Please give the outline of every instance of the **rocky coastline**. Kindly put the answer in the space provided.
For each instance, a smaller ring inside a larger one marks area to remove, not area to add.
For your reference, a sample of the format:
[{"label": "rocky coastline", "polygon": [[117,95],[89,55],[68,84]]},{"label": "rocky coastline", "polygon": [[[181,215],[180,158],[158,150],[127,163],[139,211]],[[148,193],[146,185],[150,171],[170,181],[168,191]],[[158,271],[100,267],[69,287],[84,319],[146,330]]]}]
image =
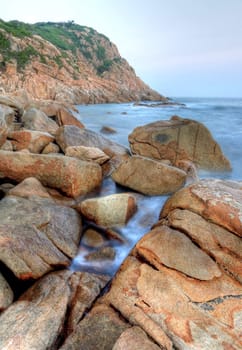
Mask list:
[{"label": "rocky coastline", "polygon": [[[230,164],[206,127],[200,123],[175,116],[168,120],[137,127],[129,136],[130,149],[128,149],[85,127],[75,116],[70,107],[60,102],[31,99],[26,93],[18,97],[12,94],[0,95],[0,348],[6,350],[57,350],[103,349],[107,350],[186,349],[241,349],[242,247],[242,182],[208,179],[200,180],[197,173],[198,168],[225,171],[230,171]],[[153,222],[148,231],[135,246],[113,277],[109,272],[108,265],[115,255],[115,242],[125,243],[117,228],[125,225],[139,209],[141,196],[170,195],[160,211],[159,222]],[[69,266],[80,248],[86,250],[86,259],[107,267],[106,273],[73,271]],[[99,197],[98,193],[105,179],[110,179],[124,188],[121,192]],[[92,228],[86,229],[86,222],[92,223]]]}]

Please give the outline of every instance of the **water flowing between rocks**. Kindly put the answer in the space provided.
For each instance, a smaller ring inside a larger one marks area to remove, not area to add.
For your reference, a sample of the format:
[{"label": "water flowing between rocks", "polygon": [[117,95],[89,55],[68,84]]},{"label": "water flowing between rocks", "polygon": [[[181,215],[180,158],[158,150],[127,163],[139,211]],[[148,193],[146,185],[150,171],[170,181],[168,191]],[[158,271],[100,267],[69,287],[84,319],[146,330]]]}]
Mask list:
[{"label": "water flowing between rocks", "polygon": [[[181,99],[179,100],[186,105],[178,105],[162,107],[158,106],[146,107],[145,105],[121,104],[109,104],[78,106],[79,111],[78,118],[88,129],[98,132],[102,132],[102,128],[105,126],[116,132],[102,135],[116,142],[128,147],[128,136],[136,126],[140,126],[155,121],[169,119],[173,115],[178,115],[184,118],[190,118],[201,122],[208,127],[216,141],[219,143],[223,151],[232,164],[232,172],[226,173],[219,173],[200,171],[199,178],[207,178],[211,177],[235,180],[240,178],[241,171],[240,150],[242,135],[241,121],[242,101],[237,99]],[[102,187],[99,192],[93,193],[87,198],[108,195],[121,192],[131,192],[136,196],[138,209],[136,213],[128,222],[125,226],[112,228],[118,233],[119,237],[122,241],[115,239],[109,239],[101,229],[88,222],[84,222],[84,232],[87,227],[96,228],[103,237],[103,246],[108,247],[112,247],[115,251],[115,255],[111,258],[101,258],[87,259],[86,256],[96,251],[96,248],[90,248],[81,242],[77,256],[72,260],[71,270],[76,271],[87,271],[99,273],[107,273],[113,276],[129,252],[141,237],[150,230],[151,226],[157,222],[161,208],[162,208],[168,196],[145,196],[132,191],[117,185],[109,178],[104,179]],[[229,131],[228,128],[228,114],[229,116]],[[220,109],[215,107],[220,105]]]}]

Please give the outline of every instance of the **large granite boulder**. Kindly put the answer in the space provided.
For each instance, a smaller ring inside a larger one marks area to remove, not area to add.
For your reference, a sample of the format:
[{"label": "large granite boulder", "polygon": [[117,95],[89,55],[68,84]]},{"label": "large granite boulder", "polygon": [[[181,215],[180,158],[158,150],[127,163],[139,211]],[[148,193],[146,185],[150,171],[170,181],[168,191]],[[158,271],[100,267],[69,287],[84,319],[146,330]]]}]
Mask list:
[{"label": "large granite boulder", "polygon": [[128,258],[124,262],[112,283],[110,290],[102,301],[113,307],[125,317],[132,325],[141,327],[162,349],[179,349],[183,350],[194,349],[200,350],[227,349],[239,350],[241,346],[242,292],[242,252],[241,234],[242,220],[241,210],[242,206],[242,187],[240,182],[236,182],[217,180],[204,180],[187,187],[177,192],[167,200],[161,213],[160,221],[154,225],[153,229],[140,240]]},{"label": "large granite boulder", "polygon": [[29,200],[24,198],[12,196],[6,196],[0,202],[0,260],[20,279],[36,279],[53,269],[62,266],[68,266],[77,253],[82,228],[80,215],[73,209],[55,204],[51,199],[33,197],[35,200]]},{"label": "large granite boulder", "polygon": [[128,149],[123,146],[118,144],[91,130],[83,128],[83,129],[70,125],[65,125],[67,126],[60,127],[56,135],[56,140],[59,145],[64,153],[68,146],[77,146],[96,147],[100,149],[104,152],[111,157],[118,155],[126,155],[129,153]]},{"label": "large granite boulder", "polygon": [[44,185],[59,189],[71,197],[75,197],[87,193],[100,186],[102,179],[102,174],[101,167],[95,163],[78,160],[74,158],[58,155],[50,154],[48,155],[32,154],[21,152],[0,151],[0,179],[5,177],[19,182],[28,177],[36,177]]},{"label": "large granite boulder", "polygon": [[174,166],[179,166],[179,161],[187,160],[193,162],[197,167],[209,170],[226,171],[231,169],[229,160],[224,155],[219,145],[213,138],[210,132],[203,124],[196,121],[174,116],[169,120],[155,122],[139,127],[135,128],[129,136],[129,141],[132,152],[135,154],[160,160],[165,159],[165,160],[169,159]]},{"label": "large granite boulder", "polygon": [[133,156],[122,162],[112,174],[112,179],[116,182],[121,185],[132,189],[138,192],[148,195],[161,195],[171,193],[176,191],[181,188],[184,184],[186,180],[186,174],[184,171],[172,166],[167,165],[164,163],[147,158],[138,156]]},{"label": "large granite boulder", "polygon": [[45,113],[35,108],[28,108],[24,113],[21,120],[25,129],[40,131],[47,132],[51,134],[55,134],[57,131],[59,127],[57,123],[46,115]]},{"label": "large granite boulder", "polygon": [[17,302],[13,303],[0,317],[0,348],[7,350],[37,350],[58,349],[66,334],[72,331],[72,327],[83,317],[107,282],[107,277],[88,273],[74,273],[66,270],[58,272],[54,272],[45,276],[34,284],[31,288],[24,293]]}]

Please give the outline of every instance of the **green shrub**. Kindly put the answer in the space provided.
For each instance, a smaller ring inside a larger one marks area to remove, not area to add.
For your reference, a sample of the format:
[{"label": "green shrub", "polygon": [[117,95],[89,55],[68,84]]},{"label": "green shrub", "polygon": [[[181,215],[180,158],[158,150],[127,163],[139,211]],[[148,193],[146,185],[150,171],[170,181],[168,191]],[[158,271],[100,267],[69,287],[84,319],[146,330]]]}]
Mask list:
[{"label": "green shrub", "polygon": [[10,49],[10,41],[6,38],[4,34],[0,32],[0,48],[1,52],[2,50],[4,51]]},{"label": "green shrub", "polygon": [[109,71],[113,63],[112,60],[104,60],[103,64],[97,67],[97,71],[98,75],[100,75],[106,71]]}]

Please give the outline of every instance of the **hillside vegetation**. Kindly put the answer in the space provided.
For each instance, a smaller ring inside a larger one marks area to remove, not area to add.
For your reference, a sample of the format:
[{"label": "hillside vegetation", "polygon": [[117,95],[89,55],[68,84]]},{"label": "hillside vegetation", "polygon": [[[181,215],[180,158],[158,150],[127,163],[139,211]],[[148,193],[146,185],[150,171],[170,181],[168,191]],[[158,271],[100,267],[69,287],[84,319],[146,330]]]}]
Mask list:
[{"label": "hillside vegetation", "polygon": [[35,98],[63,99],[72,100],[76,103],[85,102],[120,102],[132,100],[161,100],[161,96],[153,91],[136,76],[132,67],[120,55],[116,46],[104,35],[89,27],[78,25],[72,21],[64,22],[42,22],[31,24],[15,21],[6,22],[0,19],[0,71],[3,78],[1,87],[8,91],[17,90],[24,87]]}]

